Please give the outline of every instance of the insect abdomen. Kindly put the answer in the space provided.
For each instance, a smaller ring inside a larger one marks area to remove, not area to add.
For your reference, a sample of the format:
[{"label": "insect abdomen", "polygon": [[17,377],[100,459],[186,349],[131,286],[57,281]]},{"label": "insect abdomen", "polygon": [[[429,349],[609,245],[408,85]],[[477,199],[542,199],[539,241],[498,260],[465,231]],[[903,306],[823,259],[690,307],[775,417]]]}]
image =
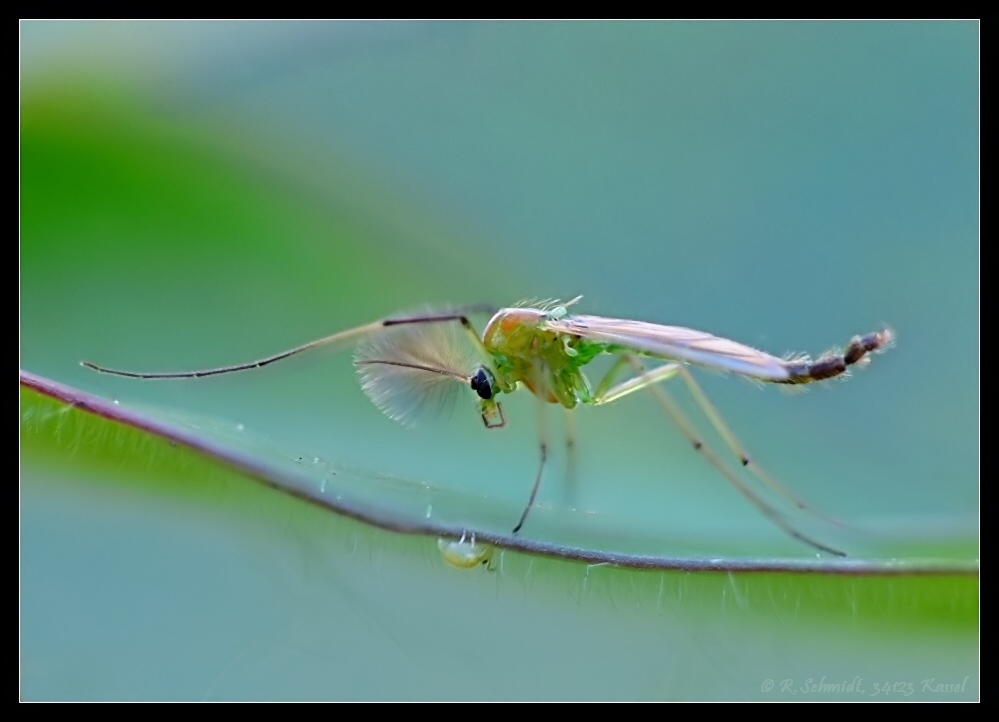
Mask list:
[{"label": "insect abdomen", "polygon": [[815,361],[788,362],[785,367],[790,377],[777,383],[794,384],[804,384],[836,377],[846,372],[851,365],[867,363],[869,354],[882,351],[890,347],[894,342],[894,334],[889,328],[862,336],[855,336],[842,354],[827,355]]}]

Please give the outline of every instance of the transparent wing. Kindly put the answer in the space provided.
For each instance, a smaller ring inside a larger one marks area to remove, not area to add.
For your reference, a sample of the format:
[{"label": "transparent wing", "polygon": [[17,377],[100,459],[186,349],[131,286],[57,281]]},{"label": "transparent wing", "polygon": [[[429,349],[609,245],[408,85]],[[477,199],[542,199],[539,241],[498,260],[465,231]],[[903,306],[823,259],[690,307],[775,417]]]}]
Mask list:
[{"label": "transparent wing", "polygon": [[464,387],[471,393],[469,378],[481,361],[456,322],[392,326],[366,339],[358,347],[353,360],[360,376],[362,388],[375,405],[391,418],[408,425],[427,415],[448,411]]},{"label": "transparent wing", "polygon": [[786,361],[748,346],[701,331],[682,327],[660,325],[638,321],[583,315],[570,315],[559,319],[548,319],[546,327],[556,332],[572,334],[595,341],[624,347],[650,356],[700,365],[769,381],[785,381],[791,377]]}]

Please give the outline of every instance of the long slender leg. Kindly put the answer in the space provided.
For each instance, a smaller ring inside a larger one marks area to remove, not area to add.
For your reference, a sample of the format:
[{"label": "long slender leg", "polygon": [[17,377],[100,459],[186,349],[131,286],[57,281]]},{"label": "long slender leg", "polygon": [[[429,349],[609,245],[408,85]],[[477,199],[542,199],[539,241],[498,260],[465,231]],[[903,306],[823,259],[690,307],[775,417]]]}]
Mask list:
[{"label": "long slender leg", "polygon": [[659,404],[696,450],[700,453],[741,493],[762,513],[789,535],[817,549],[838,556],[847,556],[843,552],[823,544],[802,533],[786,522],[779,512],[770,505],[740,478],[701,438],[693,426],[660,383],[680,373],[682,368],[681,364],[670,364],[648,371],[636,357],[627,354],[622,357],[635,369],[636,376],[608,390],[604,394],[593,399],[593,405],[603,405],[619,399],[628,394],[647,388],[653,392]]},{"label": "long slender leg", "polygon": [[782,484],[754,461],[715,408],[687,368],[680,365],[678,372],[684,381],[691,395],[708,420],[739,460],[742,465],[750,470],[768,486],[800,509],[807,511],[833,524],[842,525],[839,521],[824,514],[809,505]]},{"label": "long slender leg", "polygon": [[[606,387],[602,395],[597,396],[601,405],[618,399],[627,394],[643,389],[650,384],[661,382],[680,374],[692,396],[704,415],[736,456],[742,466],[746,467],[762,481],[797,507],[836,525],[842,525],[839,521],[819,512],[794,494],[765,470],[753,461],[737,438],[722,418],[687,368],[681,364],[667,364],[643,373],[611,389]],[[627,366],[630,362],[626,355],[618,360],[598,386],[598,390],[607,386],[607,380],[617,374],[622,362]]]},{"label": "long slender leg", "polygon": [[518,533],[525,521],[532,507],[539,489],[545,465],[547,460],[548,440],[546,403],[539,398],[538,401],[539,441],[540,459],[536,477],[527,502],[519,519],[513,530],[514,534]]},{"label": "long slender leg", "polygon": [[599,398],[604,396],[613,385],[614,381],[623,369],[629,366],[627,359],[622,356],[617,358],[598,384],[593,393],[594,398]]},{"label": "long slender leg", "polygon": [[[643,366],[637,375],[615,386],[608,388],[602,393],[596,393],[592,401],[592,405],[605,405],[632,393],[643,390],[653,385],[667,380],[678,374],[681,367],[679,363],[670,363],[658,367],[650,371],[646,371]],[[626,355],[621,358],[626,365],[631,362]],[[608,374],[616,371],[616,365]],[[602,382],[598,387],[598,391],[604,385]]]},{"label": "long slender leg", "polygon": [[578,453],[576,446],[576,429],[574,411],[566,408],[565,417],[566,464],[566,485],[570,498],[575,497],[577,475]]},{"label": "long slender leg", "polygon": [[483,358],[492,368],[493,362],[491,356],[487,353],[478,335],[466,314],[484,312],[493,308],[482,305],[468,307],[440,313],[411,317],[387,318],[330,335],[260,359],[244,363],[199,370],[175,372],[136,372],[113,369],[82,360],[81,365],[101,373],[140,379],[168,379],[197,378],[259,368],[305,352],[320,348],[342,349],[359,340],[388,327],[409,324],[434,323],[458,321],[473,340]]}]

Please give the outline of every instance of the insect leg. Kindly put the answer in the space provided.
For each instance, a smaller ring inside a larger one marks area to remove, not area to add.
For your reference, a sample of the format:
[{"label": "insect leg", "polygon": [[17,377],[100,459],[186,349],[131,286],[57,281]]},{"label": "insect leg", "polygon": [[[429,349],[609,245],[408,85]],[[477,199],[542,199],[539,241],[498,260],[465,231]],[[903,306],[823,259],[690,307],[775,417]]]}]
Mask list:
[{"label": "insect leg", "polygon": [[529,512],[532,507],[539,489],[545,464],[547,459],[548,443],[547,422],[546,403],[538,398],[539,442],[540,460],[536,476],[527,502],[520,517],[518,522],[513,530],[514,534],[518,533],[525,521]]},{"label": "insect leg", "polygon": [[593,394],[594,398],[602,398],[612,388],[614,381],[622,370],[629,366],[627,359],[623,356],[619,356],[606,373],[598,384]]},{"label": "insect leg", "polygon": [[679,371],[681,364],[675,363],[666,364],[647,372],[639,363],[639,375],[631,378],[615,386],[609,384],[608,379],[613,380],[621,367],[632,364],[629,356],[625,355],[618,359],[598,385],[592,401],[592,405],[605,405],[628,395],[669,379],[676,375]]},{"label": "insect leg", "polygon": [[576,429],[574,411],[566,408],[565,415],[566,466],[566,483],[570,496],[574,495],[577,475],[578,453],[576,447]]},{"label": "insect leg", "polygon": [[628,394],[647,388],[654,394],[659,404],[696,450],[700,453],[741,493],[762,513],[790,536],[819,550],[838,556],[847,556],[843,552],[823,544],[802,533],[786,522],[780,513],[769,504],[741,479],[700,437],[693,426],[660,383],[680,373],[681,364],[669,364],[647,371],[637,357],[627,354],[621,356],[635,369],[636,376],[608,390],[601,396],[595,397],[592,404],[602,405],[619,399]]},{"label": "insect leg", "polygon": [[422,323],[436,323],[452,321],[459,321],[475,342],[484,359],[491,364],[492,360],[465,314],[481,312],[492,307],[480,306],[471,306],[452,311],[415,317],[387,318],[333,334],[254,361],[206,369],[176,372],[137,372],[113,369],[95,364],[88,361],[82,361],[80,365],[101,373],[140,379],[168,379],[197,378],[259,368],[319,348],[341,350],[366,337],[391,326]]},{"label": "insect leg", "polygon": [[821,513],[809,505],[788,489],[754,461],[715,408],[687,368],[680,365],[678,372],[684,381],[691,396],[714,428],[737,457],[742,465],[746,467],[768,486],[800,509],[807,511],[833,524],[840,525],[840,522]]}]

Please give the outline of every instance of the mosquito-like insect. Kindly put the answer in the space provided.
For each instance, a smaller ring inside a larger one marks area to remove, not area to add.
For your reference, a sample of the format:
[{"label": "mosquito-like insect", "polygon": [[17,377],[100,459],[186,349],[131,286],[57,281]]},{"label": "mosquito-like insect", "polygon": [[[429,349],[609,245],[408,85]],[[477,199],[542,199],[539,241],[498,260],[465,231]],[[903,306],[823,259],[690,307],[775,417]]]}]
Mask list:
[{"label": "mosquito-like insect", "polygon": [[[775,384],[800,385],[841,376],[850,366],[867,364],[870,353],[883,351],[894,343],[893,331],[885,329],[853,338],[842,352],[829,353],[814,361],[807,357],[779,358],[734,341],[689,328],[569,313],[568,309],[582,297],[564,303],[548,302],[504,308],[476,306],[390,317],[340,332],[252,362],[187,372],[145,373],[115,370],[84,361],[81,365],[99,372],[141,379],[198,378],[258,368],[315,349],[357,345],[355,360],[365,393],[386,415],[407,423],[430,402],[465,384],[477,395],[481,419],[488,430],[503,427],[506,422],[498,396],[526,386],[539,400],[572,409],[579,405],[602,406],[641,390],[650,389],[660,406],[698,452],[771,521],[789,535],[821,551],[843,557],[844,553],[802,534],[707,445],[661,383],[679,376],[705,417],[744,468],[748,468],[757,478],[801,510],[809,507],[753,461],[695,381],[687,366],[701,366]],[[548,454],[548,438],[541,423],[540,462],[530,493],[513,533],[520,531],[536,498]],[[604,353],[618,358],[594,387],[585,376],[582,368]],[[493,313],[480,338],[469,318],[470,314]],[[460,328],[472,344],[462,343],[453,331]],[[567,444],[571,455],[574,440],[570,432]],[[615,383],[624,370],[631,377]],[[646,369],[645,359],[658,364]]]}]

